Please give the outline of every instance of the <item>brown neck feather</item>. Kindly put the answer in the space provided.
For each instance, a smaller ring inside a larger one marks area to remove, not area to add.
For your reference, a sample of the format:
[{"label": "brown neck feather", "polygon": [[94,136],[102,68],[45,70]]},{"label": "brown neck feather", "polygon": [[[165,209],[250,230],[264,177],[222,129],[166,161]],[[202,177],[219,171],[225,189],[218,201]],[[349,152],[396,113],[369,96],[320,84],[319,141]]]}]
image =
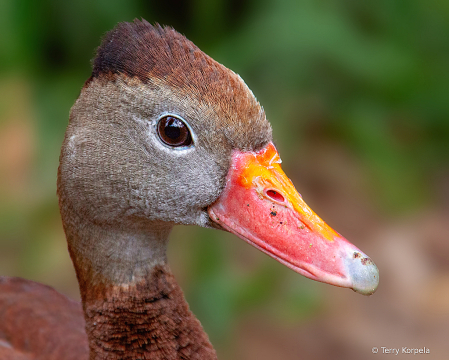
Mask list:
[{"label": "brown neck feather", "polygon": [[86,220],[81,220],[74,212],[70,212],[63,205],[61,212],[70,252],[76,271],[80,288],[90,352],[90,360],[146,359],[163,360],[189,359],[208,360],[216,359],[216,354],[200,323],[190,311],[182,292],[166,262],[166,245],[171,226],[163,223],[146,225],[127,223],[127,231],[120,227],[97,226]]},{"label": "brown neck feather", "polygon": [[216,354],[200,323],[190,311],[179,286],[175,280],[167,265],[156,265],[147,278],[131,285],[100,285],[81,288],[91,360],[108,359],[203,359],[216,359]]}]

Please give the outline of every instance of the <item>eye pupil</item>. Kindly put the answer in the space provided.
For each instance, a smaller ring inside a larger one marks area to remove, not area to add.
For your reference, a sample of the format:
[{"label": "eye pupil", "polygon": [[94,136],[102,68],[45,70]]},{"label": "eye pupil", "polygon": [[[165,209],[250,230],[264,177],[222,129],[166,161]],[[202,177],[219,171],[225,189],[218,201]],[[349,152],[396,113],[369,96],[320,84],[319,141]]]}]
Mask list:
[{"label": "eye pupil", "polygon": [[165,129],[165,133],[167,137],[174,140],[180,137],[181,133],[181,130],[177,127],[173,125],[168,125]]},{"label": "eye pupil", "polygon": [[173,147],[186,146],[190,145],[192,142],[192,140],[189,129],[183,121],[173,116],[165,116],[159,120],[158,127],[158,134],[161,140],[166,144]]}]

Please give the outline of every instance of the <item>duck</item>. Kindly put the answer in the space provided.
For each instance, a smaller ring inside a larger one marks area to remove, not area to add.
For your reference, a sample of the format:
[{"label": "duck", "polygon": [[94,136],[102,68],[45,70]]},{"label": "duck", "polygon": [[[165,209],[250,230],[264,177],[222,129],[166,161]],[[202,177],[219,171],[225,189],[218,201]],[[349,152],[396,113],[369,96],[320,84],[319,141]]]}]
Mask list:
[{"label": "duck", "polygon": [[79,285],[81,303],[71,300],[50,287],[20,278],[0,277],[0,360],[51,359],[67,360],[134,359],[216,359],[217,355],[200,323],[192,313],[168,265],[167,245],[170,232],[176,224],[193,225],[230,232],[305,277],[367,295],[373,294],[379,283],[379,270],[368,256],[327,225],[305,202],[281,167],[281,159],[273,141],[272,128],[261,105],[240,76],[214,60],[173,28],[137,20],[120,23],[105,35],[96,53],[90,78],[85,83],[71,111],[61,150],[57,179],[57,191],[63,227]]}]

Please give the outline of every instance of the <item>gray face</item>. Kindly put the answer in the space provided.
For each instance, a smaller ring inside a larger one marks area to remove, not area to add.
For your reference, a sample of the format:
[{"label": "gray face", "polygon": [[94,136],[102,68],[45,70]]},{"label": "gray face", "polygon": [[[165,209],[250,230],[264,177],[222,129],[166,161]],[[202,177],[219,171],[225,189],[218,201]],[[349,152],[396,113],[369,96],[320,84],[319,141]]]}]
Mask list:
[{"label": "gray face", "polygon": [[[114,81],[94,80],[84,89],[73,107],[61,155],[59,190],[63,209],[68,207],[75,213],[98,224],[123,224],[138,221],[159,221],[208,226],[212,225],[205,208],[215,201],[223,188],[233,149],[237,146],[251,150],[251,139],[246,128],[229,126],[231,120],[236,117],[232,112],[201,101],[200,97],[189,94],[158,81],[144,84],[138,80],[117,76]],[[185,122],[191,131],[192,142],[190,146],[177,148],[166,145],[159,137],[157,127],[159,120],[166,114],[176,115]],[[264,116],[260,119],[239,119],[240,122],[253,122],[251,128],[254,132],[257,145],[271,140],[271,129]]]}]

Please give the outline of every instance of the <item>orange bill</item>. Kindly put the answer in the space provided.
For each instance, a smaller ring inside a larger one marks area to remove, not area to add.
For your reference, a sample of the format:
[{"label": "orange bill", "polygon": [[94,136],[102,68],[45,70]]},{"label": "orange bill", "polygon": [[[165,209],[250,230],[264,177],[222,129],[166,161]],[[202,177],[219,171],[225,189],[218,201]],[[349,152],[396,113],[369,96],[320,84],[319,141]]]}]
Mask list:
[{"label": "orange bill", "polygon": [[233,151],[232,162],[225,188],[220,197],[208,210],[210,218],[226,230],[231,232],[300,274],[312,279],[338,286],[351,288],[355,291],[365,295],[371,295],[377,288],[379,280],[378,269],[371,259],[331,228],[309,208],[281,168],[279,155],[273,144],[269,143],[266,147],[257,152],[249,152]]}]

